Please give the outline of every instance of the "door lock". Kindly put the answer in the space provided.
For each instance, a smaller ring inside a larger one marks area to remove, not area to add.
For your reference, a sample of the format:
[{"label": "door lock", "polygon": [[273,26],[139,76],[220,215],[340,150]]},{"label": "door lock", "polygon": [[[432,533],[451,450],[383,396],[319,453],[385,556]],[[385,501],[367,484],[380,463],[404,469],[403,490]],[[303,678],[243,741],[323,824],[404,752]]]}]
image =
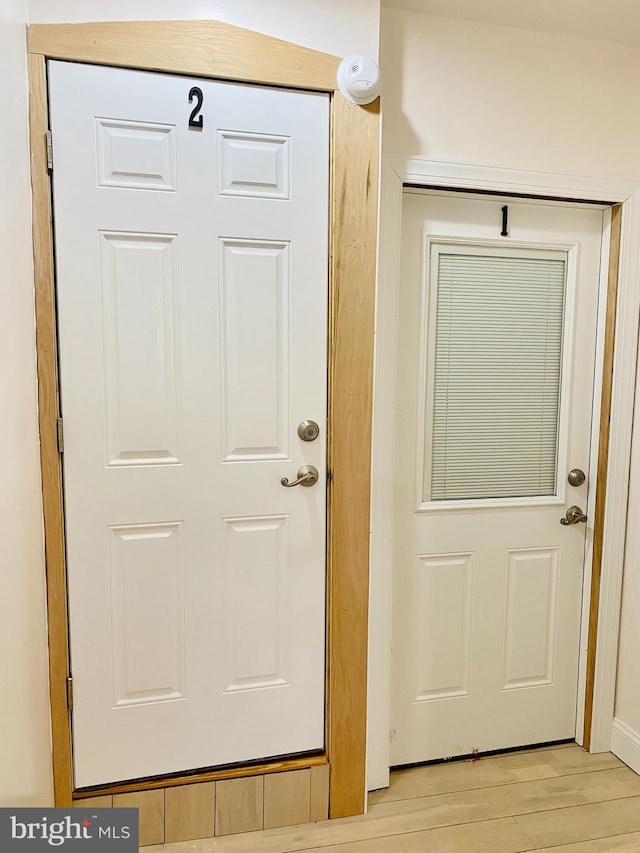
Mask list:
[{"label": "door lock", "polygon": [[297,471],[297,479],[291,483],[285,476],[281,480],[281,484],[285,487],[290,488],[299,485],[306,487],[310,487],[314,485],[318,482],[319,475],[318,471],[314,466],[308,465],[304,465]]},{"label": "door lock", "polygon": [[311,442],[317,439],[319,435],[319,426],[314,420],[303,420],[299,425],[297,431],[299,438],[306,442]]},{"label": "door lock", "polygon": [[574,468],[569,472],[568,476],[568,480],[569,484],[575,487],[579,486],[584,484],[586,480],[585,472],[578,468]]},{"label": "door lock", "polygon": [[579,523],[586,523],[587,517],[579,506],[573,504],[566,512],[566,516],[560,519],[560,523],[563,525],[571,525]]}]

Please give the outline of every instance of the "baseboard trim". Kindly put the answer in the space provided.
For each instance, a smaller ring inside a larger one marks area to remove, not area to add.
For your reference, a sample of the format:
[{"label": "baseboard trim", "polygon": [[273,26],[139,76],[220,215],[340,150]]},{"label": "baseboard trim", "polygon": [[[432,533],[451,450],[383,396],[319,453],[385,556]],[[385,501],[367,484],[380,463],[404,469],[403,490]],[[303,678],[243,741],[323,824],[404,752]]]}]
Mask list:
[{"label": "baseboard trim", "polygon": [[611,737],[611,752],[619,758],[633,770],[640,775],[640,734],[626,725],[616,718],[614,718]]},{"label": "baseboard trim", "polygon": [[211,838],[211,850],[218,843],[212,839],[244,832],[325,821],[328,817],[329,795],[329,765],[326,763],[296,770],[178,785],[96,797],[73,800],[74,807],[82,809],[89,815],[97,808],[136,808],[139,813],[139,847],[144,850],[152,845]]}]

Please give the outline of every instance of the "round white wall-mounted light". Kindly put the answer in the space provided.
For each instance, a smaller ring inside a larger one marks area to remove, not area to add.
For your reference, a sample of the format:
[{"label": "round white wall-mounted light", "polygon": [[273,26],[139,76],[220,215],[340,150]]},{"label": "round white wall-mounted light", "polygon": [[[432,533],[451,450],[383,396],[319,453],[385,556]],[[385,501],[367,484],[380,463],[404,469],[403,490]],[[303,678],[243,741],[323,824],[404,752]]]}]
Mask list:
[{"label": "round white wall-mounted light", "polygon": [[338,67],[337,78],[338,86],[341,92],[349,101],[361,105],[369,104],[379,95],[381,86],[380,71],[375,61],[368,57],[357,54],[353,54],[344,58]]}]

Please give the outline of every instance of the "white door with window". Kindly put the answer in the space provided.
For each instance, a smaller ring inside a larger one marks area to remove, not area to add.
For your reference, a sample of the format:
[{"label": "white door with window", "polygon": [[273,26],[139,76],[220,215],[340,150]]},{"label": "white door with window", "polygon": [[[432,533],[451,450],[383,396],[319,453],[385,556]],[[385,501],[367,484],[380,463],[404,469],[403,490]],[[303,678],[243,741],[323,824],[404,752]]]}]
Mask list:
[{"label": "white door with window", "polygon": [[[399,314],[395,480],[391,764],[398,765],[575,737],[578,670],[587,505],[597,315],[603,221],[603,209],[510,199],[460,196],[409,190],[404,194],[402,260]],[[508,236],[502,236],[502,208],[507,205]]]},{"label": "white door with window", "polygon": [[[326,362],[328,227],[329,96],[110,68],[51,62],[50,74],[61,403],[64,427],[64,480],[73,708],[74,785],[81,787],[324,748]],[[315,430],[297,432],[303,421],[316,421],[320,435],[311,440]]]}]

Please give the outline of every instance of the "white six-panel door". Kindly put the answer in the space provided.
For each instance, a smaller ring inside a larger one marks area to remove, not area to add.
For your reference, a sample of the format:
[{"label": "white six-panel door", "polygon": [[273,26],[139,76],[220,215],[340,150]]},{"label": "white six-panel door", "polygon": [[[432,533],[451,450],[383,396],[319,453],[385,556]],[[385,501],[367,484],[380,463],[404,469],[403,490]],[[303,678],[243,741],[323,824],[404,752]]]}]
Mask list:
[{"label": "white six-panel door", "polygon": [[[329,102],[326,96],[148,73],[53,62],[50,67],[61,402],[65,433],[64,473],[71,654],[75,783],[78,787],[319,749],[324,745],[326,363]],[[305,464],[317,467],[320,481],[312,488],[281,486]],[[296,426],[309,418],[321,426],[317,441],[301,442]]]},{"label": "white six-panel door", "polygon": [[[396,765],[574,737],[586,524],[560,525],[571,504],[586,509],[589,484],[571,486],[567,480],[571,468],[589,469],[596,322],[603,210],[501,199],[459,197],[408,191],[404,196],[401,284],[399,312],[395,486],[391,762]],[[501,237],[503,205],[508,204],[509,237]]]}]

